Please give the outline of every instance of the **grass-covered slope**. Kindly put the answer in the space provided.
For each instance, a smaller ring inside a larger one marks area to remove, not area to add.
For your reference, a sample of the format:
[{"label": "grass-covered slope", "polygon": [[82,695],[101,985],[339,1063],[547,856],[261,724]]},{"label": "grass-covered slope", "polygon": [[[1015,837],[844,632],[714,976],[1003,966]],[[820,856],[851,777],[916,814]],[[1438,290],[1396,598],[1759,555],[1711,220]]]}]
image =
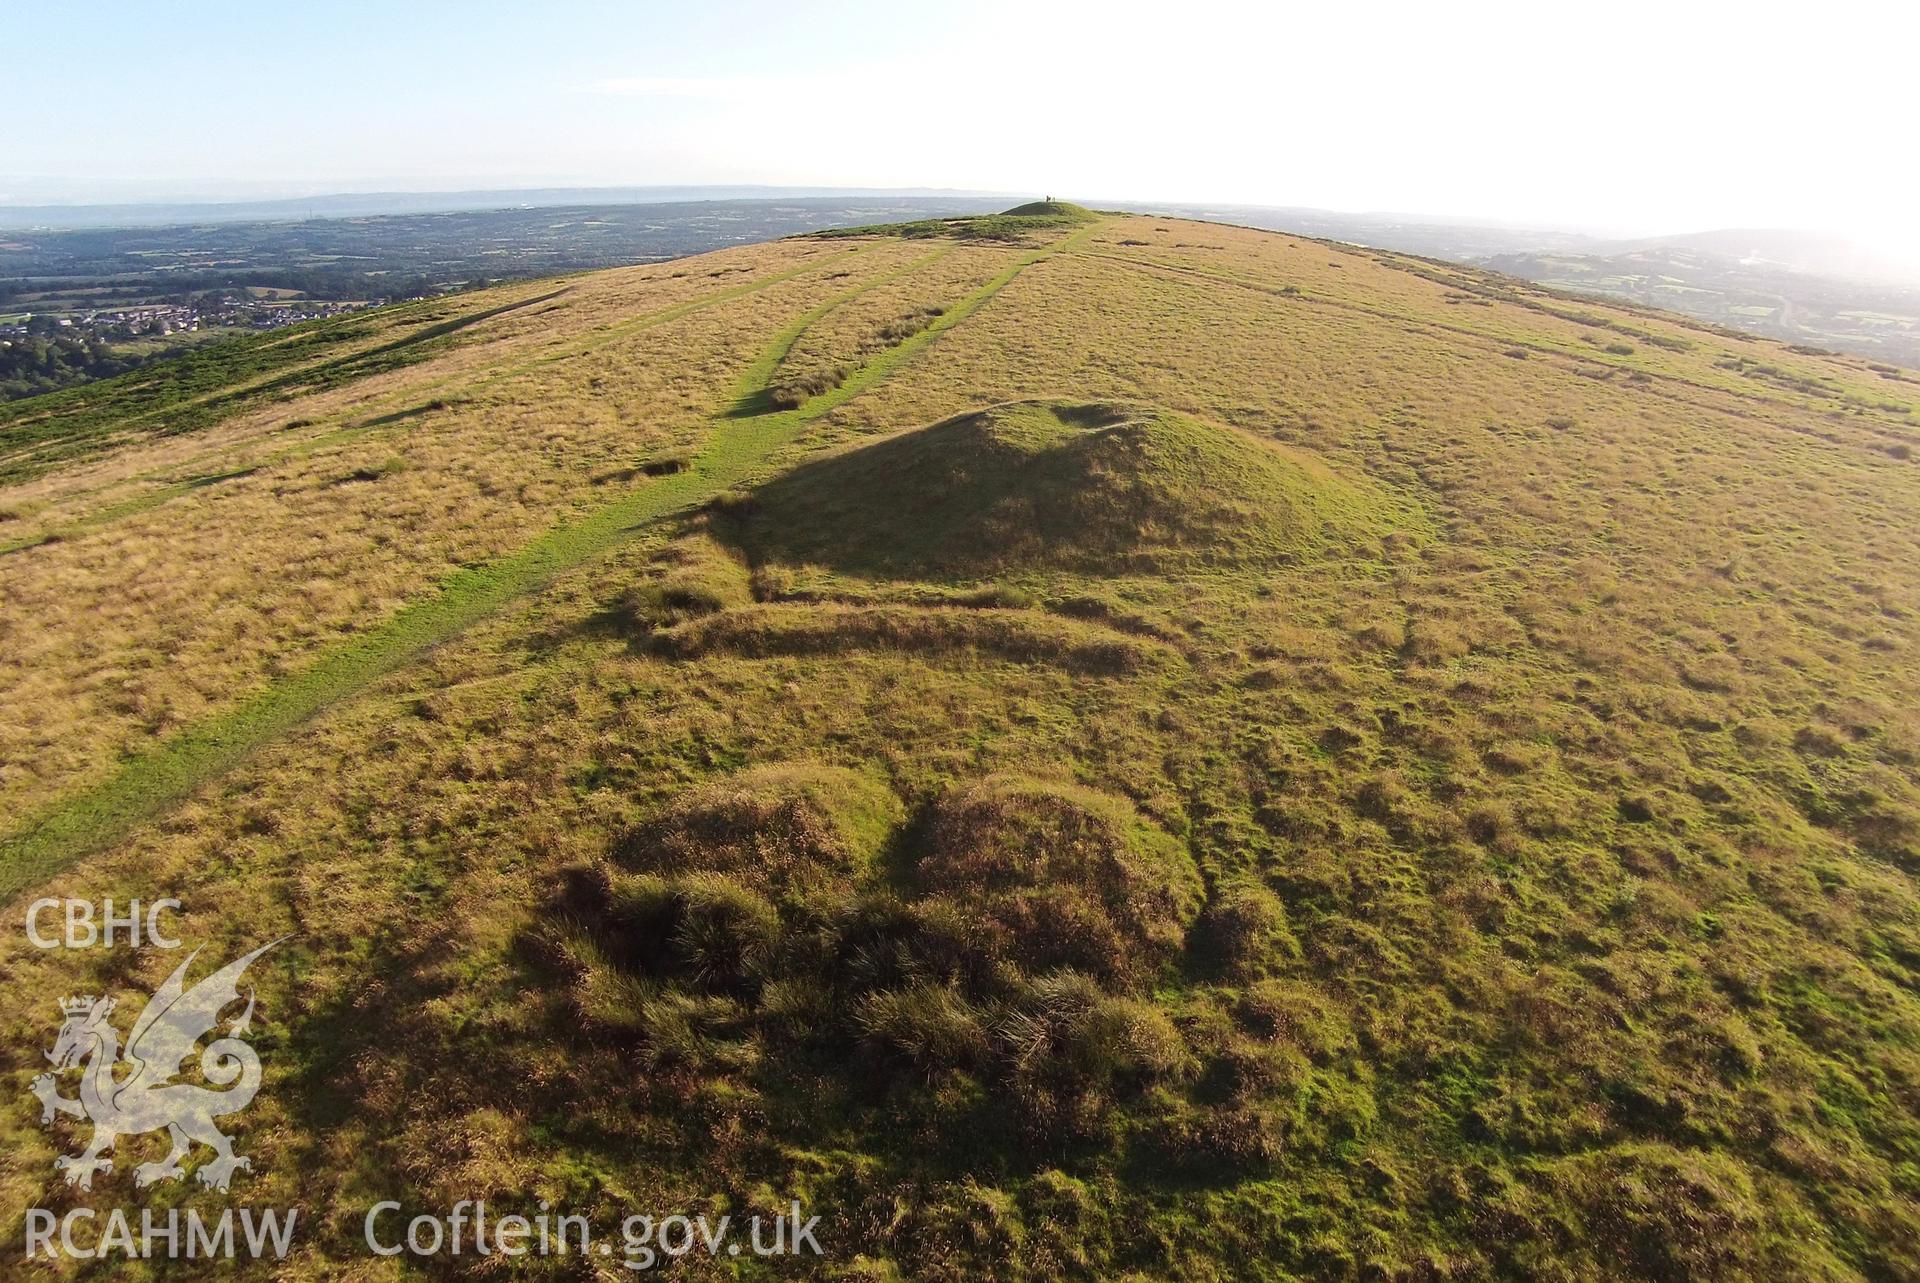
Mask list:
[{"label": "grass-covered slope", "polygon": [[[209,962],[287,936],[251,973],[265,1085],[234,1126],[240,1203],[307,1210],[292,1256],[235,1277],[374,1278],[359,1218],[380,1197],[423,1211],[484,1197],[493,1216],[555,1206],[611,1229],[633,1212],[763,1213],[802,1200],[827,1254],[790,1272],[836,1279],[1908,1279],[1920,1272],[1920,589],[1920,408],[1878,371],[1395,255],[1174,220],[1018,210],[1010,237],[891,230],[793,241],[462,298],[457,314],[373,313],[333,357],[292,333],[291,352],[22,403],[0,443],[0,879],[16,922],[40,895],[183,900],[176,931]],[[199,1187],[132,1188],[165,1143],[127,1137],[91,1193],[69,1192],[52,1165],[85,1132],[41,1125],[30,1090],[65,994],[151,992],[178,954],[35,950],[15,931],[0,956],[0,1234],[20,1235],[29,1206],[226,1206]],[[499,1277],[502,1261],[465,1255],[426,1267],[434,1277]],[[517,1270],[558,1280],[604,1264],[560,1257]]]},{"label": "grass-covered slope", "polygon": [[992,407],[801,465],[757,490],[745,536],[762,554],[791,562],[819,562],[873,573],[976,578],[1023,568],[1056,568],[1098,573],[1162,569],[1195,563],[1252,564],[1300,559],[1349,541],[1375,542],[1403,527],[1409,516],[1304,455],[1233,430],[1142,405],[1025,402]]}]

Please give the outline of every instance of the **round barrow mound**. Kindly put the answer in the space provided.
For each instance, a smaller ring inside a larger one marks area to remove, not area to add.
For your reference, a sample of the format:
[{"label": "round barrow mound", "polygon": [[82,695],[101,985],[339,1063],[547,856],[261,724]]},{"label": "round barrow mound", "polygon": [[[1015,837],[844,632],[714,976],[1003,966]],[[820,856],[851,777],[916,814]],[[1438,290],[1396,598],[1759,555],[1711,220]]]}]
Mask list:
[{"label": "round barrow mound", "polygon": [[1207,565],[1229,566],[1297,561],[1337,546],[1375,542],[1394,528],[1397,514],[1384,498],[1341,478],[1312,457],[1236,430],[1153,407],[1032,401],[1006,404],[960,416],[807,464],[763,486],[742,535],[756,559],[819,564],[853,572],[898,577],[982,577],[1034,566],[1096,574],[1153,573]]}]

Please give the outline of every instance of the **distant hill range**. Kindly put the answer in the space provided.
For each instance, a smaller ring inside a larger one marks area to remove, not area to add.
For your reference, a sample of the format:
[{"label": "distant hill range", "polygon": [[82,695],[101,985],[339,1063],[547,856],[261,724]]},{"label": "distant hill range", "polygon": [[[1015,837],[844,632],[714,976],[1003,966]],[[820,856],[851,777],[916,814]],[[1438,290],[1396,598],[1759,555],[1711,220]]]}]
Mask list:
[{"label": "distant hill range", "polygon": [[764,185],[665,185],[615,188],[576,188],[500,189],[447,192],[341,193],[246,201],[12,205],[0,203],[0,229],[77,229],[343,218],[576,206],[610,206],[718,201],[885,198],[891,200],[969,200],[969,208],[988,209],[1004,206],[1007,194],[920,188],[896,189],[768,186]]},{"label": "distant hill range", "polygon": [[[1707,233],[1596,253],[1517,252],[1491,255],[1474,261],[1495,270],[1559,288],[1616,296],[1795,344],[1851,353],[1909,367],[1920,366],[1920,285],[1873,284],[1860,277],[1845,277],[1796,266],[1751,247],[1738,253],[1715,250],[1714,244],[1735,245],[1738,233]],[[1808,257],[1803,262],[1863,263],[1863,257],[1843,255]],[[1776,233],[1770,240],[1784,248],[1787,239]]]},{"label": "distant hill range", "polygon": [[1841,237],[1814,233],[1761,229],[1727,229],[1633,241],[1616,247],[1620,253],[1649,252],[1690,253],[1735,260],[1741,267],[1757,271],[1772,270],[1827,277],[1875,286],[1903,285],[1920,289],[1920,267],[1900,263]]},{"label": "distant hill range", "polygon": [[1397,214],[1353,214],[1302,208],[1130,205],[1135,209],[1276,229],[1480,266],[1556,288],[1627,299],[1742,331],[1910,367],[1920,367],[1920,269],[1900,264],[1841,238],[1814,233],[1758,229],[1729,229],[1634,240],[1609,239],[1570,231],[1502,226]]}]

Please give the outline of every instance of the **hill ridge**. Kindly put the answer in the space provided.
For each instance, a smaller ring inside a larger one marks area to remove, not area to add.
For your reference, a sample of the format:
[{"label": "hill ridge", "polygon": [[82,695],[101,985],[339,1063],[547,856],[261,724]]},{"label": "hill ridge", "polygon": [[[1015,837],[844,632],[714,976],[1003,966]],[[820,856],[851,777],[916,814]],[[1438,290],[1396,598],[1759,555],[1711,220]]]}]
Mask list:
[{"label": "hill ridge", "polygon": [[[375,1171],[402,1207],[430,1210],[479,1182],[501,1207],[560,1200],[597,1225],[648,1207],[806,1205],[834,1242],[802,1275],[930,1278],[1882,1279],[1909,1274],[1920,1203],[1907,1172],[1920,1139],[1920,685],[1920,400],[1866,361],[1791,350],[1399,256],[1175,218],[982,223],[787,240],[362,314],[156,388],[121,385],[43,406],[19,452],[72,451],[0,489],[0,539],[32,539],[0,564],[0,880],[9,898],[178,899],[180,935],[196,944],[284,939],[254,974],[269,1077],[246,1115],[249,1205],[353,1207]],[[163,956],[38,948],[0,935],[0,1035],[45,1047],[50,995],[158,984]],[[75,1138],[29,1109],[0,1112],[16,1206],[71,1200],[52,1161]],[[354,1218],[324,1217],[275,1272],[332,1278],[366,1257]],[[165,1140],[125,1136],[92,1194],[121,1202]]]}]

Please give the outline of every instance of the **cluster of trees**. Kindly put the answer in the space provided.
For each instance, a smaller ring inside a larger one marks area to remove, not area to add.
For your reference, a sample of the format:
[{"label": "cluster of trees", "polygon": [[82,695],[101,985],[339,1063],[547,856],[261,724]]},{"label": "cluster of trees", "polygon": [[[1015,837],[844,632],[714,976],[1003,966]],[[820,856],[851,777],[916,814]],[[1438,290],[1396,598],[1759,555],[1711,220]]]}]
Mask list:
[{"label": "cluster of trees", "polygon": [[183,347],[129,351],[87,334],[47,336],[31,335],[4,341],[0,349],[0,400],[15,400],[119,374],[158,358],[177,354]]}]

